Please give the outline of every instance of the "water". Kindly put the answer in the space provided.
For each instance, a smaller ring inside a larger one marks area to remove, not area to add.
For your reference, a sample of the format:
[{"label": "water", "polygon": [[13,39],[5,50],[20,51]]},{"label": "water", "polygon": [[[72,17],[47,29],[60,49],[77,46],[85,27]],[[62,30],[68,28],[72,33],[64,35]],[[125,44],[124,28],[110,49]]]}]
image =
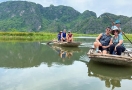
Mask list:
[{"label": "water", "polygon": [[[83,43],[80,47],[76,48],[69,48],[59,47],[51,45],[46,45],[45,43],[47,42],[1,42],[0,45],[0,90],[131,90],[132,86],[131,87],[132,79],[132,67],[123,67],[106,65],[93,62],[87,57],[87,53],[89,49],[92,45],[94,39],[87,38],[85,39],[81,38],[77,40]],[[131,48],[129,43],[125,43],[130,47],[127,48]]]}]

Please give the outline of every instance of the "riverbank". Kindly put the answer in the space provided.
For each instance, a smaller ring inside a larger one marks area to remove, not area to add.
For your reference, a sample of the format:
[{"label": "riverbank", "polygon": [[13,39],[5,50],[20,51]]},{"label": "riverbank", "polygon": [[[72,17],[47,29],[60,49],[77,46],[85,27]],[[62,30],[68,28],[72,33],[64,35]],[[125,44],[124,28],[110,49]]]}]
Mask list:
[{"label": "riverbank", "polygon": [[[52,33],[38,32],[0,32],[0,41],[5,40],[20,40],[24,41],[22,40],[33,41],[38,41],[45,40],[46,41],[50,40],[57,39],[57,33]],[[99,35],[97,34],[81,34],[73,33],[74,37],[79,37],[83,36],[88,37],[96,37]],[[132,40],[132,34],[126,34],[127,37],[131,40]],[[124,37],[125,41],[126,40],[128,39]]]},{"label": "riverbank", "polygon": [[[5,40],[20,40],[35,41],[39,41],[43,40],[47,41],[50,40],[57,39],[57,34],[59,33],[52,33],[38,32],[0,32],[0,41]],[[74,33],[74,35],[73,33],[74,37],[85,36],[90,36],[86,34],[78,34]],[[92,36],[94,36],[93,34]]]}]

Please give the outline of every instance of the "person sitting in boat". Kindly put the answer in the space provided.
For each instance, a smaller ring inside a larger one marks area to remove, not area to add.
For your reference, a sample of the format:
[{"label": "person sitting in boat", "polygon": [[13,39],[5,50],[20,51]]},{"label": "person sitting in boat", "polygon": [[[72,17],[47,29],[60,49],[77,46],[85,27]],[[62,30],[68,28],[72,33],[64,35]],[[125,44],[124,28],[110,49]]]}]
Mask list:
[{"label": "person sitting in boat", "polygon": [[67,38],[67,42],[73,42],[73,35],[70,30],[69,32],[68,30]]},{"label": "person sitting in boat", "polygon": [[66,29],[64,29],[61,35],[61,41],[67,41],[67,36]]},{"label": "person sitting in boat", "polygon": [[113,23],[116,24],[111,27],[112,28],[116,26],[120,31],[120,33],[122,36],[121,27],[120,28],[121,24],[120,20],[117,20]]},{"label": "person sitting in boat", "polygon": [[58,34],[58,41],[61,41],[61,36],[62,32],[61,30]]},{"label": "person sitting in boat", "polygon": [[100,53],[102,50],[102,54],[107,54],[108,49],[112,42],[112,36],[110,35],[111,33],[111,28],[109,27],[107,27],[105,31],[105,33],[98,34],[100,35],[97,37],[95,42],[94,43],[94,48],[95,48],[97,53]]},{"label": "person sitting in boat", "polygon": [[112,28],[112,32],[111,32],[114,36],[113,35],[112,42],[114,44],[110,45],[110,54],[114,54],[121,55],[121,53],[125,51],[125,47],[123,43],[123,37],[120,33],[119,35],[120,31],[116,26]]}]

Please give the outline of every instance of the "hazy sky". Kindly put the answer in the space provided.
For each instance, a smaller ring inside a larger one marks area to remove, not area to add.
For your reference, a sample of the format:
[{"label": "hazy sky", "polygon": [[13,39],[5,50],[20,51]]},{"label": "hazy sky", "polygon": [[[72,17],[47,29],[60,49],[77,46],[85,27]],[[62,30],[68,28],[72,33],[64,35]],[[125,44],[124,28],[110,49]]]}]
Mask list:
[{"label": "hazy sky", "polygon": [[[86,10],[92,11],[96,13],[97,15],[98,16],[106,12],[107,12],[118,15],[122,15],[132,17],[132,11],[131,13],[132,7],[132,0],[23,0],[24,1],[26,1],[35,2],[35,3],[43,5],[43,7],[47,7],[51,4],[55,5],[56,6],[61,5],[70,6],[77,10],[78,11],[82,13],[83,12]],[[0,2],[7,1],[16,1],[18,0],[0,0]],[[19,0],[19,1],[23,1],[22,0]]]}]

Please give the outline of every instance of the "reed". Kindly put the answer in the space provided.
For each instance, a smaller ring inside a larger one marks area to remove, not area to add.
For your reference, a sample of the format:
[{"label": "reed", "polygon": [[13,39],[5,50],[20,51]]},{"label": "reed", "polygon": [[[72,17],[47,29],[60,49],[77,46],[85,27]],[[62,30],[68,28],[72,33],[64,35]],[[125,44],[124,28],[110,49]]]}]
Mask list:
[{"label": "reed", "polygon": [[27,40],[31,41],[42,40],[49,40],[54,38],[58,35],[54,33],[50,33],[38,32],[0,32],[0,40]]}]

